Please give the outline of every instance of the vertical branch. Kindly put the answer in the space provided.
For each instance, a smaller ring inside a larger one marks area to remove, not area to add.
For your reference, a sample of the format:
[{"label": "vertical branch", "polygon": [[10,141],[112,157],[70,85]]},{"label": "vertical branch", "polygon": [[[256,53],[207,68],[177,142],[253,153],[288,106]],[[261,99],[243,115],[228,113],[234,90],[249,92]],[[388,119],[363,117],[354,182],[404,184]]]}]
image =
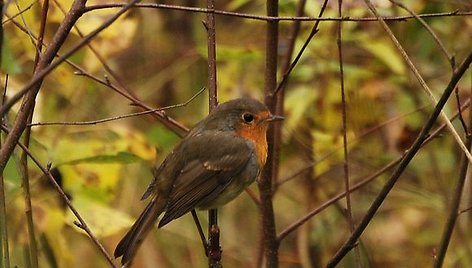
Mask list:
[{"label": "vertical branch", "polygon": [[[275,221],[272,201],[273,193],[272,183],[274,180],[273,171],[277,166],[274,156],[276,154],[273,140],[275,132],[274,126],[270,126],[267,134],[268,146],[268,155],[267,162],[260,178],[258,185],[260,193],[263,237],[264,251],[267,267],[278,268],[278,251],[279,243],[277,239]],[[275,93],[277,73],[278,39],[278,21],[267,21],[266,40],[266,56],[265,79],[265,102],[271,112],[274,113],[277,105],[277,97]],[[278,0],[267,0],[266,7],[268,16],[278,16]]]},{"label": "vertical branch", "polygon": [[[301,22],[296,20],[293,24],[284,56],[281,69],[282,73],[287,74],[283,83],[282,82],[274,93],[277,97],[275,110],[275,114],[283,116],[284,112],[284,106],[283,106],[285,95],[285,89],[287,85],[289,77],[289,71],[296,40],[300,31]],[[272,124],[272,128],[274,129],[273,142],[273,151],[276,152],[280,151],[281,137],[281,122],[276,124]],[[263,238],[259,243],[259,247],[257,255],[256,267],[261,267],[263,259],[264,248],[267,248]],[[298,2],[296,16],[303,16],[306,0],[301,0]],[[278,177],[278,165],[272,165],[272,176],[275,181]],[[275,192],[278,184],[273,182],[271,182],[272,191]],[[271,161],[278,163],[278,154],[276,155],[271,155],[275,158]],[[263,224],[261,227],[261,233],[265,229]],[[277,243],[281,243],[278,240]]]},{"label": "vertical branch", "polygon": [[[435,268],[439,268],[443,266],[444,261],[445,257],[451,238],[457,219],[459,215],[459,207],[467,175],[469,167],[469,162],[465,154],[462,154],[460,168],[460,172],[458,180],[455,187],[451,200],[451,204],[449,209],[449,213],[446,224],[444,228],[441,240],[436,258],[434,265]],[[469,108],[469,118],[468,127],[464,129],[466,131],[472,127],[472,105]],[[472,140],[471,133],[466,133],[466,145],[469,149],[472,144]]]},{"label": "vertical branch", "polygon": [[[29,242],[28,241],[29,260],[32,268],[38,268],[38,252],[35,233],[31,198],[28,167],[27,154],[23,151],[20,158],[20,165],[22,177],[22,182],[24,194],[25,212]],[[47,18],[47,14],[49,6],[49,1],[45,0],[43,4],[42,10],[42,14],[39,33],[38,40],[36,44],[36,48],[35,63],[33,72],[35,71],[38,64],[41,56],[42,46]],[[24,143],[28,148],[30,141],[31,127],[26,127],[24,135]],[[31,123],[32,117],[33,117],[34,105],[33,106],[30,115],[26,123]]]},{"label": "vertical branch", "polygon": [[[211,112],[218,105],[217,96],[217,83],[216,60],[216,38],[215,25],[214,0],[207,0],[207,8],[209,11],[207,13],[205,26],[207,31],[208,59],[208,76],[209,98],[209,111]],[[208,237],[208,244],[207,253],[210,268],[222,267],[220,260],[221,260],[220,233],[218,226],[218,217],[217,209],[210,209],[208,213],[209,222]]]},{"label": "vertical branch", "polygon": [[[9,253],[8,236],[6,220],[6,211],[5,196],[5,192],[3,172],[1,172],[0,175],[0,267],[10,268]],[[0,65],[2,61],[3,35],[3,22],[0,26]],[[0,0],[0,20],[3,20],[4,8],[4,1]],[[3,93],[6,92],[8,77],[7,75]],[[0,148],[4,147],[3,146],[2,140],[2,133],[0,133]],[[1,105],[3,106],[5,99],[5,93],[1,99]],[[1,116],[0,119],[1,124],[5,123],[4,122],[4,116]]]},{"label": "vertical branch", "polygon": [[[342,44],[342,21],[337,22],[337,41],[339,64],[340,86],[341,91],[342,113],[342,124],[343,144],[344,164],[343,162],[344,176],[344,180],[346,195],[346,216],[349,227],[351,233],[355,230],[352,213],[351,196],[351,191],[349,175],[349,158],[347,144],[348,144],[347,137],[347,110],[344,77],[343,53]],[[359,247],[355,247],[355,259],[358,267],[362,267]],[[338,0],[338,13],[339,17],[342,17],[342,0]]]}]

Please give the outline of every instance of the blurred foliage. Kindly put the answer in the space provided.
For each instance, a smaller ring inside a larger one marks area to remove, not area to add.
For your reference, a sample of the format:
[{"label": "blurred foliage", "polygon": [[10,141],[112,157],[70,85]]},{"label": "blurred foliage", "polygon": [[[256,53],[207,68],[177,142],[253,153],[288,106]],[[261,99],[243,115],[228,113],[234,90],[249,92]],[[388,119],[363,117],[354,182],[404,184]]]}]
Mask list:
[{"label": "blurred foliage", "polygon": [[[100,124],[82,125],[49,125],[33,127],[31,149],[44,165],[50,161],[55,169],[56,178],[93,231],[110,253],[144,206],[139,200],[152,176],[151,169],[160,162],[179,140],[179,136],[149,116],[138,116]],[[291,75],[285,94],[285,115],[280,172],[274,202],[277,228],[281,230],[344,189],[340,82],[336,22],[322,21],[318,32]],[[377,22],[343,22],[344,79],[347,97],[347,129],[350,179],[353,184],[372,174],[402,154],[413,141],[433,106],[390,40]],[[184,102],[206,85],[206,33],[201,23],[206,14],[162,9],[135,9],[118,20],[70,59],[91,75],[124,87],[153,108]],[[365,232],[360,243],[361,259],[365,267],[424,267],[432,263],[442,234],[453,188],[458,176],[460,150],[446,131],[417,155]],[[34,165],[30,162],[33,214],[40,254],[40,267],[108,267],[103,258],[80,229],[73,224],[75,219],[48,181]],[[76,74],[73,65],[63,63],[43,83],[32,122],[81,122],[122,115],[141,110],[119,94],[85,76]],[[226,16],[217,16],[218,97],[222,101],[248,95],[263,100],[265,42],[265,22]],[[280,251],[281,267],[319,267],[325,264],[349,235],[349,227],[344,214],[346,201],[342,200],[323,211],[282,241]],[[204,267],[207,261],[191,216],[185,216],[162,229],[152,232],[138,253],[135,267]],[[220,210],[224,266],[229,267],[254,267],[260,247],[260,221],[257,206],[244,194]],[[451,77],[451,66],[425,28],[416,20],[387,22],[432,90],[439,96]],[[9,74],[7,96],[11,96],[31,79],[35,54],[34,39],[9,20],[4,23],[5,37],[2,52],[2,73]],[[8,164],[5,173],[9,233],[12,266],[27,267],[24,251],[27,239],[18,150]],[[425,18],[458,63],[471,50],[472,22],[469,16]],[[471,267],[472,259],[469,212],[460,215],[448,252],[445,267]],[[10,1],[5,14],[12,16],[26,9],[15,21],[36,37],[39,31],[42,1]],[[117,10],[103,9],[84,14],[59,53],[66,51]],[[351,195],[354,221],[359,221],[389,176],[389,171]],[[472,11],[469,1],[421,1],[403,1],[416,13]],[[206,93],[184,107],[166,112],[189,128],[208,113]],[[73,0],[53,1],[50,5],[46,26],[45,43],[49,42]],[[265,13],[265,1],[217,1],[217,9],[261,15]],[[371,17],[363,1],[343,1],[344,16]],[[281,21],[280,26],[280,60],[284,59],[293,22]],[[374,1],[382,15],[407,15],[405,11],[386,1]],[[471,71],[458,85],[461,103],[471,96]],[[280,16],[295,16],[298,0],[280,2]],[[302,22],[300,36],[295,41],[295,52],[301,48],[312,27],[312,22]],[[305,16],[317,16],[322,1],[306,1]],[[461,208],[471,207],[470,182],[467,183]],[[337,17],[337,1],[330,1],[324,16]],[[342,262],[341,267],[356,267],[353,253]],[[445,110],[449,115],[457,109],[456,101],[451,99]],[[189,6],[203,6],[204,2],[182,1]],[[206,225],[206,213],[200,213],[200,220]],[[8,117],[11,124],[18,106]],[[112,1],[93,0],[88,5]],[[104,63],[118,76],[107,72]]]}]

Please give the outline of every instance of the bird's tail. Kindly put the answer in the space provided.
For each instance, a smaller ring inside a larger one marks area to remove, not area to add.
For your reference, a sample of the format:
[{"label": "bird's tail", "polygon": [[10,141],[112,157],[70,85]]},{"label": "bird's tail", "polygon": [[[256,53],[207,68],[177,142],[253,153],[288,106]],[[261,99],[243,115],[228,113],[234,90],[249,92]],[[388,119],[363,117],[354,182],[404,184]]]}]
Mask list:
[{"label": "bird's tail", "polygon": [[151,230],[160,214],[163,212],[164,208],[163,202],[159,202],[158,197],[155,197],[146,207],[137,220],[125,236],[121,240],[118,244],[114,252],[115,259],[122,256],[121,263],[124,265],[130,264],[137,250],[149,232]]}]

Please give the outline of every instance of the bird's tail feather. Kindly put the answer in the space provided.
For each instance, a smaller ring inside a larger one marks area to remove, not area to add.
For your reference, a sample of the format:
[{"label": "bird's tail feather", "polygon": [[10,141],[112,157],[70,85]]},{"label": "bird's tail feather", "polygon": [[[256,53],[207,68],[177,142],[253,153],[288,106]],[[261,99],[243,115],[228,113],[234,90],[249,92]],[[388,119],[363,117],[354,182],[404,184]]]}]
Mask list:
[{"label": "bird's tail feather", "polygon": [[157,197],[150,202],[134,224],[128,232],[122,239],[118,244],[114,252],[115,259],[122,256],[121,262],[123,265],[130,264],[137,250],[147,235],[154,225],[157,220],[159,216],[163,211],[164,207],[163,202],[159,202]]}]

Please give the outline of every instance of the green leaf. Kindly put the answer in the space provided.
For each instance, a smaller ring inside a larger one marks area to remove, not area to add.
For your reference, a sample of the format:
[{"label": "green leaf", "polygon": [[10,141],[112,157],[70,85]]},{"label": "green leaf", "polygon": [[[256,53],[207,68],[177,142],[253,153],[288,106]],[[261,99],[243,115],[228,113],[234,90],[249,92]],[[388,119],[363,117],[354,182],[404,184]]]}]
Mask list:
[{"label": "green leaf", "polygon": [[370,39],[362,39],[361,42],[362,47],[363,47],[373,54],[398,75],[401,75],[405,74],[405,66],[403,60],[399,54],[399,52],[394,49],[393,45],[392,45],[386,41],[378,41]]},{"label": "green leaf", "polygon": [[9,39],[7,35],[5,35],[5,41],[2,47],[2,59],[1,66],[4,71],[10,75],[20,73],[22,70],[21,65],[16,61],[17,57],[14,56],[13,53],[10,48],[9,45],[8,41]]}]

